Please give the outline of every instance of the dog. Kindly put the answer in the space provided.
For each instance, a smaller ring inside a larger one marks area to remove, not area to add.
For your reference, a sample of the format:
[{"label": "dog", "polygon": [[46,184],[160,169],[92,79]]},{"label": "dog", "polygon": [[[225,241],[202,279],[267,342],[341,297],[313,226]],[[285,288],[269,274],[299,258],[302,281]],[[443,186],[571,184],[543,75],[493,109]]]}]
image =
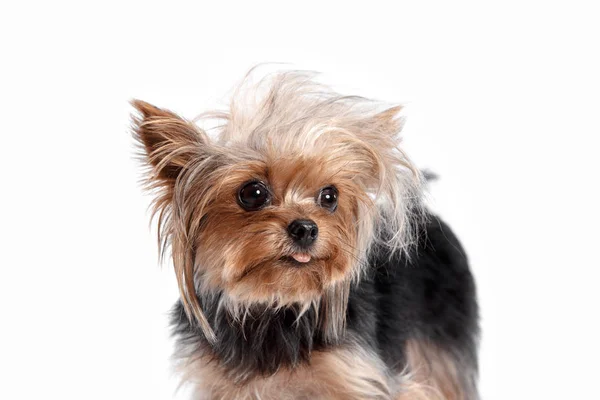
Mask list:
[{"label": "dog", "polygon": [[[425,179],[400,147],[401,109],[356,96],[344,96],[318,82],[314,73],[298,71],[273,72],[252,85],[248,77],[234,93],[228,110],[204,113],[194,122],[140,100],[131,101],[135,109],[132,130],[147,169],[146,184],[154,196],[153,209],[157,220],[161,255],[171,254],[181,296],[172,312],[172,326],[177,345],[175,360],[183,382],[192,385],[195,399],[425,399],[478,400],[477,380],[478,314],[475,285],[464,250],[450,228],[423,204]],[[216,121],[208,130],[199,125]]]}]

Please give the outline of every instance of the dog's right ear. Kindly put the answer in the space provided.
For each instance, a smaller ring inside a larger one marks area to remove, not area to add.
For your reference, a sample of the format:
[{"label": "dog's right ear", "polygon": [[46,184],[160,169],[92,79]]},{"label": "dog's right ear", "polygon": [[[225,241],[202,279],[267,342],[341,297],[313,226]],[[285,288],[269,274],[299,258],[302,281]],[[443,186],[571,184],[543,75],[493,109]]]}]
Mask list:
[{"label": "dog's right ear", "polygon": [[183,169],[193,160],[202,157],[203,151],[208,143],[208,138],[205,132],[196,127],[193,123],[187,121],[170,111],[161,109],[141,100],[133,100],[131,103],[140,114],[133,117],[133,135],[141,145],[144,156],[154,173],[152,178],[157,178],[165,183],[173,184]]}]

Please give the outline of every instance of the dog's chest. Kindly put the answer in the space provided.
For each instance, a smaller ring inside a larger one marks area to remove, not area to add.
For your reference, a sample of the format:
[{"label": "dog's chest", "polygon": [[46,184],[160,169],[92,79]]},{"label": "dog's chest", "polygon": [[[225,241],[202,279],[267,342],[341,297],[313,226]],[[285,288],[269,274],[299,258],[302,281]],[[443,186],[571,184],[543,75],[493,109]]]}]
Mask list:
[{"label": "dog's chest", "polygon": [[354,344],[342,346],[329,350],[312,352],[309,364],[290,369],[282,369],[270,376],[252,378],[241,384],[234,384],[235,378],[215,360],[199,359],[184,368],[185,379],[195,385],[195,399],[209,400],[216,399],[263,400],[314,399],[356,400],[363,399],[389,399],[391,395],[386,376],[385,367],[378,357],[360,346]]}]

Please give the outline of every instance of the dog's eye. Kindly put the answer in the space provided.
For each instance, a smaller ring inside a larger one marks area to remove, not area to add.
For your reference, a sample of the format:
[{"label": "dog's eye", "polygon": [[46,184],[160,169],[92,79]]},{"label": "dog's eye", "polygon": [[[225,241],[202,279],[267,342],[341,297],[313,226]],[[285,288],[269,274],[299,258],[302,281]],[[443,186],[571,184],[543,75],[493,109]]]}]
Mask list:
[{"label": "dog's eye", "polygon": [[238,201],[241,207],[248,211],[255,211],[260,209],[270,203],[271,197],[267,187],[262,182],[248,182],[241,186],[238,195]]},{"label": "dog's eye", "polygon": [[317,203],[322,207],[327,209],[332,212],[336,210],[337,204],[338,193],[336,188],[332,186],[322,188],[317,199]]}]

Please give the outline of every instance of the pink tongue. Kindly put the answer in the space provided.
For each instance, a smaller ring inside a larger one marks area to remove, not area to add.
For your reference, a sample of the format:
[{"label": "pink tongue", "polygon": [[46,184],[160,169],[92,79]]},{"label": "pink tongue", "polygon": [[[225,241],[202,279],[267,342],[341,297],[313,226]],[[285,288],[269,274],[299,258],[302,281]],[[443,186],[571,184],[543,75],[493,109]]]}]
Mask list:
[{"label": "pink tongue", "polygon": [[309,254],[295,253],[291,255],[296,261],[302,263],[306,263],[310,261],[311,260],[311,256]]}]

